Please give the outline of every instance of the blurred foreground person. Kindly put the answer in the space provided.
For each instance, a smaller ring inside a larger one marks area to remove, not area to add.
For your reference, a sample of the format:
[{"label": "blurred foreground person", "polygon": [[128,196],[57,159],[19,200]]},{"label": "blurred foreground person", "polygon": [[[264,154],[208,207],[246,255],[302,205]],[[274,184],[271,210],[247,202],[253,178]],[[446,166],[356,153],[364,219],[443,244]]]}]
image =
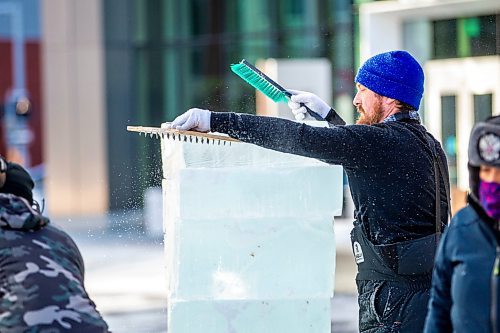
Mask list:
[{"label": "blurred foreground person", "polygon": [[314,94],[294,90],[289,105],[297,119],[303,119],[306,111],[303,104],[329,122],[331,127],[317,127],[284,119],[226,112],[213,112],[201,109],[191,109],[174,120],[170,127],[181,130],[211,131],[225,133],[242,141],[279,151],[318,159],[330,164],[342,165],[347,175],[355,208],[355,220],[351,236],[354,258],[358,266],[357,282],[359,311],[359,330],[364,333],[421,333],[424,325],[430,293],[433,262],[441,232],[448,220],[449,184],[446,157],[439,142],[421,125],[418,111],[424,87],[424,73],[419,63],[407,51],[397,50],[376,55],[366,61],[359,70],[355,78],[357,93],[352,101],[360,116],[355,125],[338,126],[333,123],[334,110]]},{"label": "blurred foreground person", "polygon": [[50,224],[48,218],[42,216],[33,198],[34,182],[26,170],[16,163],[7,162],[0,156],[0,333],[7,333],[57,333],[76,332],[95,333],[108,332],[108,326],[96,309],[83,286],[84,266],[82,257],[75,243],[65,232]]},{"label": "blurred foreground person", "polygon": [[500,215],[500,115],[477,124],[472,131],[468,149],[469,164],[470,193],[468,197],[468,205],[455,215],[439,246],[435,265],[429,310],[425,328],[425,333],[443,333],[450,332],[483,333],[500,331]]}]

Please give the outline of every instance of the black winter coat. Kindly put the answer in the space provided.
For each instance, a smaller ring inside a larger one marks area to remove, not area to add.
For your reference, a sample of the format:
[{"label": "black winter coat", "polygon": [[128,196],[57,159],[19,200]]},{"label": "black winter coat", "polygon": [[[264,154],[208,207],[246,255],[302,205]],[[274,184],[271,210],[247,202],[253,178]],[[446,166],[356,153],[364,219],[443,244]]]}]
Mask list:
[{"label": "black winter coat", "polygon": [[500,323],[498,319],[500,314],[499,301],[500,294],[499,281],[499,271],[500,249],[498,239],[498,233],[491,227],[494,223],[484,212],[477,202],[473,199],[469,199],[470,204],[456,214],[444,234],[437,253],[433,275],[429,312],[426,320],[425,333],[445,333],[450,332],[479,333],[500,332]]}]

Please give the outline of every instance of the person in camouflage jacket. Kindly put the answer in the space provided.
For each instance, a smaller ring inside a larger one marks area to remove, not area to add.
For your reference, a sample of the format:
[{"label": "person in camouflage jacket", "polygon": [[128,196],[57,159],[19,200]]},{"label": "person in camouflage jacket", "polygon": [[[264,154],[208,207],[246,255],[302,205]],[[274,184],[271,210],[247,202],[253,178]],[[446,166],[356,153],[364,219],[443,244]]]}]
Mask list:
[{"label": "person in camouflage jacket", "polygon": [[79,332],[94,333],[109,332],[108,327],[84,288],[84,263],[78,248],[70,236],[59,228],[49,223],[49,219],[41,214],[34,203],[32,193],[34,183],[27,171],[16,163],[6,162],[0,156],[0,333],[50,333]]}]

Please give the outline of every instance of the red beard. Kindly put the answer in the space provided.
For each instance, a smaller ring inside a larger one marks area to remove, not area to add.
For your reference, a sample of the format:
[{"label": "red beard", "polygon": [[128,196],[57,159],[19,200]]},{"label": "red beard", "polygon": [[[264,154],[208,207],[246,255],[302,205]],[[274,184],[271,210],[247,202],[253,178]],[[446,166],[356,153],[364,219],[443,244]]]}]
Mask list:
[{"label": "red beard", "polygon": [[373,108],[373,110],[369,113],[368,113],[360,106],[357,107],[357,110],[360,116],[356,122],[356,124],[371,125],[378,123],[380,123],[384,118],[382,108],[380,103],[376,103]]}]

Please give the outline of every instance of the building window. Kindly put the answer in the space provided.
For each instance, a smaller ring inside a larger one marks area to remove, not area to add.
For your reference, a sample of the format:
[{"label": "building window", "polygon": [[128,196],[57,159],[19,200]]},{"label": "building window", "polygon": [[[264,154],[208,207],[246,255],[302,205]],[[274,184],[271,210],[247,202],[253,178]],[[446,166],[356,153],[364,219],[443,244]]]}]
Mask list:
[{"label": "building window", "polygon": [[457,186],[457,159],[456,152],[457,154],[456,139],[456,96],[452,95],[447,96],[441,96],[441,109],[442,143],[447,157],[450,180],[450,184],[453,186]]},{"label": "building window", "polygon": [[483,94],[481,95],[474,95],[473,102],[474,100],[474,123],[483,121],[492,116],[493,94]]},{"label": "building window", "polygon": [[491,15],[475,18],[473,20],[473,27],[469,32],[470,40],[471,56],[480,56],[500,54],[500,40],[497,40],[500,38],[497,34],[497,29],[500,29],[500,15]]},{"label": "building window", "polygon": [[451,19],[449,20],[443,20],[437,21],[433,23],[434,38],[433,49],[434,52],[433,57],[434,59],[453,58],[457,57],[457,49],[456,45],[457,38],[456,19]]},{"label": "building window", "polygon": [[433,30],[433,58],[438,59],[477,56],[484,56],[500,54],[500,42],[498,41],[497,30],[500,15],[487,15],[486,16],[459,18],[455,19],[439,20],[432,22]]}]

